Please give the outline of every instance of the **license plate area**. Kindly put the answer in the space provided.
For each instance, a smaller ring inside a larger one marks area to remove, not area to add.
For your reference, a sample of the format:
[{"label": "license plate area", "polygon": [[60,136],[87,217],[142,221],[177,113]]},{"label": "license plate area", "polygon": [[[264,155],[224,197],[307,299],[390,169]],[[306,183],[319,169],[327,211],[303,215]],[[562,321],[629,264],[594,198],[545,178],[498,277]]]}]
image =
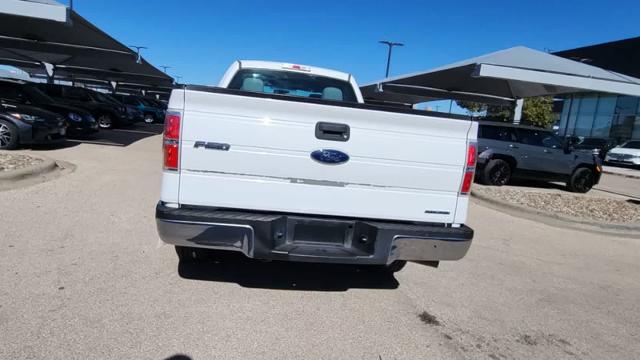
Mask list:
[{"label": "license plate area", "polygon": [[341,257],[370,256],[374,255],[377,232],[375,228],[363,222],[335,219],[326,219],[318,218],[312,219],[292,216],[288,216],[275,227],[273,252],[295,255],[333,257]]},{"label": "license plate area", "polygon": [[298,220],[294,218],[289,220],[288,229],[291,230],[291,242],[301,244],[317,244],[338,245],[343,246],[351,239],[351,235],[353,231],[353,224],[350,222],[342,222],[315,220]]}]

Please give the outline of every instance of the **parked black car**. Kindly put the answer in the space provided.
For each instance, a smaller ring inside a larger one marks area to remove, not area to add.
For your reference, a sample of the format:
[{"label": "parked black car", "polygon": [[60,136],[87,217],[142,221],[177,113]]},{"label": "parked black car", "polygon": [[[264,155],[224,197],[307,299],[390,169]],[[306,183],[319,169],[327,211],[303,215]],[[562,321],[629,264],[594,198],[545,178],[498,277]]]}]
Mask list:
[{"label": "parked black car", "polygon": [[585,193],[598,183],[601,175],[601,160],[591,152],[583,151],[576,151],[571,145],[552,133],[538,128],[490,122],[480,122],[478,138],[478,163],[476,177],[479,182],[486,184],[499,186],[507,184],[512,178],[520,178],[552,182],[566,182],[569,191]]},{"label": "parked black car", "polygon": [[144,97],[145,100],[150,101],[153,105],[154,106],[158,108],[166,111],[168,107],[166,102],[164,102],[160,100],[148,97]]},{"label": "parked black car", "polygon": [[150,101],[144,98],[133,95],[126,95],[118,94],[113,96],[119,101],[127,106],[134,107],[142,112],[146,123],[150,123],[159,122],[164,120],[165,113],[164,109],[159,108]]},{"label": "parked black car", "polygon": [[125,106],[109,99],[99,92],[83,88],[54,84],[38,84],[38,87],[59,103],[80,108],[90,112],[97,121],[100,128],[109,129],[118,126],[125,126],[133,123],[134,119],[129,118]]},{"label": "parked black car", "polygon": [[130,105],[122,102],[113,95],[106,94],[100,93],[100,95],[104,97],[109,101],[115,104],[121,105],[125,106],[128,119],[133,123],[140,122],[144,121],[144,116],[143,112],[139,110],[137,106]]},{"label": "parked black car", "polygon": [[88,111],[59,103],[41,91],[35,84],[20,80],[0,79],[0,99],[16,103],[20,103],[37,107],[59,114],[66,119],[68,136],[79,136],[91,134],[98,131],[98,125],[93,116]]},{"label": "parked black car", "polygon": [[64,141],[66,133],[66,126],[65,119],[61,116],[55,113],[31,106],[20,103],[10,102],[4,100],[0,100],[0,150],[10,150],[15,149],[20,145],[48,143],[52,143]]}]

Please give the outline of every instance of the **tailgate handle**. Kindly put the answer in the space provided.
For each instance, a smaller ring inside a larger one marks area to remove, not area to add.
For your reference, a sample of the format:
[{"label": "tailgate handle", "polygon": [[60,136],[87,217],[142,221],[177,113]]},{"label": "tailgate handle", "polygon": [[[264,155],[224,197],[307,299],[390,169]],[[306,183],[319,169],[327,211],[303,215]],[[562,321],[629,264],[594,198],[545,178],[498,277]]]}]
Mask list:
[{"label": "tailgate handle", "polygon": [[350,136],[350,127],[345,124],[335,123],[321,122],[317,122],[315,130],[315,135],[317,139],[333,141],[340,141],[345,142],[349,140]]}]

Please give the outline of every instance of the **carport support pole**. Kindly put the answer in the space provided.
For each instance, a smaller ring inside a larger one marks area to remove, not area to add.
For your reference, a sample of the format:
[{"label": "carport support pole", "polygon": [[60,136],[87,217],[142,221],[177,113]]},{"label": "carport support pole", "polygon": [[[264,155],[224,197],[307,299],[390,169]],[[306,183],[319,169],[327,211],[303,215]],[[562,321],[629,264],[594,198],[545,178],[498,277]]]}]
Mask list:
[{"label": "carport support pole", "polygon": [[42,65],[44,68],[47,78],[47,83],[52,84],[54,83],[55,67],[53,64],[44,62],[43,61]]},{"label": "carport support pole", "polygon": [[514,103],[513,112],[513,118],[512,120],[513,124],[520,124],[520,123],[522,116],[522,112],[524,101],[524,99],[517,99]]}]

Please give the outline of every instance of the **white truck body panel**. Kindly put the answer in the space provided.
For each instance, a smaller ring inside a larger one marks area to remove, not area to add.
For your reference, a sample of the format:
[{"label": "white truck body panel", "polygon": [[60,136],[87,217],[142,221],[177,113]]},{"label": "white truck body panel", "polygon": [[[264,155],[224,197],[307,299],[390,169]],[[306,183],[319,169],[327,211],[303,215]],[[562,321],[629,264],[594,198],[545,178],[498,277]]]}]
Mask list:
[{"label": "white truck body panel", "polygon": [[[475,140],[475,124],[469,121],[412,114],[254,97],[186,90],[173,90],[171,106],[180,105],[176,99],[183,98],[183,108],[177,108],[183,115],[180,148],[180,175],[179,204],[365,218],[443,223],[464,223],[466,216],[466,197],[460,197],[459,192],[465,167],[467,143]],[[317,122],[346,123],[351,127],[351,138],[345,142],[319,140],[313,135]],[[316,162],[309,156],[312,151],[327,148],[339,150],[351,156],[346,164],[329,165]],[[197,141],[223,143],[231,145],[227,152],[193,147]]]}]

